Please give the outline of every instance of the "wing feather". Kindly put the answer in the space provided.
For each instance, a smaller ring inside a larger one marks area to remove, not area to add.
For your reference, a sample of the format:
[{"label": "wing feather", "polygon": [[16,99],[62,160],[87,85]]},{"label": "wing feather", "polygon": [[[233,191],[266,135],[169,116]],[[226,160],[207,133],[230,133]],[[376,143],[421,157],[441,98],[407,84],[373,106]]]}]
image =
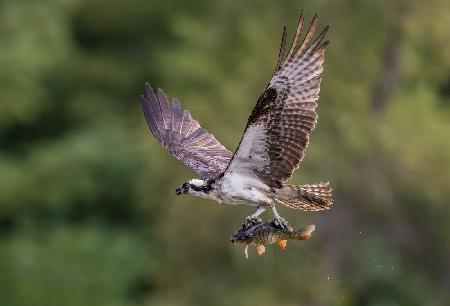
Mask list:
[{"label": "wing feather", "polygon": [[172,124],[172,127],[175,138],[176,141],[180,141],[181,137],[181,129],[180,131],[183,121],[183,114],[178,99],[173,99],[172,106],[172,116],[173,120],[171,120]]},{"label": "wing feather", "polygon": [[304,16],[303,13],[304,13],[303,9],[302,9],[299,17],[297,26],[296,33],[293,40],[292,45],[293,46],[290,50],[287,56],[287,60],[292,59],[292,58],[297,51],[297,49],[298,41],[301,35],[304,20]]},{"label": "wing feather", "polygon": [[285,55],[286,43],[287,29],[286,24],[283,29],[283,31],[281,45],[278,60],[275,71],[278,71],[281,67],[283,63],[284,55]]},{"label": "wing feather", "polygon": [[244,171],[247,173],[252,172],[271,187],[279,187],[291,177],[293,171],[297,169],[309,142],[309,135],[315,127],[318,115],[315,110],[318,102],[325,51],[329,42],[322,42],[329,28],[327,25],[311,44],[318,22],[318,15],[314,16],[304,39],[300,42],[304,18],[302,9],[298,22],[297,29],[291,47],[285,59],[283,58],[286,35],[283,29],[282,44],[274,76],[257,102],[248,120],[245,132],[240,144],[226,170],[228,174]]},{"label": "wing feather", "polygon": [[[170,129],[169,125],[171,121],[171,114],[167,97],[166,96],[162,89],[158,88],[157,92],[158,100],[157,99],[158,104],[157,105],[159,106],[162,118],[162,122],[165,129]],[[151,86],[149,90],[153,90],[151,88]]]},{"label": "wing feather", "polygon": [[205,129],[201,128],[197,121],[193,119],[188,110],[182,110],[179,100],[174,98],[171,104],[162,90],[158,88],[156,97],[149,84],[146,84],[146,95],[141,97],[143,111],[150,130],[160,144],[185,165],[189,167],[193,170],[203,179],[213,179],[223,172],[231,159],[232,153],[224,147],[210,134]]},{"label": "wing feather", "polygon": [[317,26],[318,18],[318,14],[316,13],[313,18],[307,33],[301,45],[296,52],[296,54],[293,59],[298,58],[299,58],[307,46],[307,45],[314,34],[315,30]]}]

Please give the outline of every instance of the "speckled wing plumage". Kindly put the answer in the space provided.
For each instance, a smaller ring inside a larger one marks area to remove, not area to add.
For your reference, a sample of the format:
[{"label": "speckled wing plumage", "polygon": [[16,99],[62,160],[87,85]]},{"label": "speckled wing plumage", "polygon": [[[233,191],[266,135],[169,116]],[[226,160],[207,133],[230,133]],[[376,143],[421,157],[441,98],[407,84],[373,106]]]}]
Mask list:
[{"label": "speckled wing plumage", "polygon": [[318,117],[315,111],[319,97],[321,75],[323,68],[324,54],[329,42],[322,42],[328,28],[326,27],[310,45],[309,43],[316,29],[318,18],[316,14],[304,39],[300,43],[300,39],[303,23],[303,10],[300,16],[296,33],[291,48],[285,58],[286,27],[284,28],[280,53],[275,72],[268,86],[258,100],[249,118],[243,138],[227,169],[231,172],[254,171],[268,186],[279,187],[292,176],[293,171],[298,168],[299,164],[303,157],[309,141],[309,135],[314,128]]},{"label": "speckled wing plumage", "polygon": [[223,172],[231,159],[232,153],[223,146],[209,133],[205,129],[201,128],[198,122],[192,118],[188,110],[182,110],[178,99],[174,98],[171,104],[162,90],[158,89],[156,97],[149,84],[146,84],[146,95],[141,96],[142,106],[149,128],[160,144],[185,165],[189,167],[193,170],[203,179],[213,179]]}]

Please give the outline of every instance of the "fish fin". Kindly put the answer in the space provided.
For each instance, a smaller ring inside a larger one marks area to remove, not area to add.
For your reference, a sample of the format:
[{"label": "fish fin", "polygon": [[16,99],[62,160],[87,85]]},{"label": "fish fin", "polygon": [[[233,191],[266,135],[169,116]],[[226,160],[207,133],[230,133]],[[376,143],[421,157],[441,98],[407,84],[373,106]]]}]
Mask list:
[{"label": "fish fin", "polygon": [[300,240],[306,240],[310,238],[312,233],[315,229],[315,225],[309,225],[304,228],[296,232],[295,239]]},{"label": "fish fin", "polygon": [[258,255],[263,255],[265,252],[265,246],[263,245],[257,245],[256,247]]},{"label": "fish fin", "polygon": [[280,248],[285,249],[287,245],[287,240],[281,240],[279,241],[278,242],[278,246],[279,244]]}]

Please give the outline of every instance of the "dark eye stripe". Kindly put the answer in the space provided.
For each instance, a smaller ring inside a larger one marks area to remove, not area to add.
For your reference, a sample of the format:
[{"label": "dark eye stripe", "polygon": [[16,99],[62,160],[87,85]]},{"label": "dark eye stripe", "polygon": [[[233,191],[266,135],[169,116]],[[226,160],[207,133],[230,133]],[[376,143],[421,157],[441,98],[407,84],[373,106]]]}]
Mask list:
[{"label": "dark eye stripe", "polygon": [[208,193],[212,190],[212,185],[208,183],[206,185],[200,186],[190,185],[190,188],[195,191],[199,192]]}]

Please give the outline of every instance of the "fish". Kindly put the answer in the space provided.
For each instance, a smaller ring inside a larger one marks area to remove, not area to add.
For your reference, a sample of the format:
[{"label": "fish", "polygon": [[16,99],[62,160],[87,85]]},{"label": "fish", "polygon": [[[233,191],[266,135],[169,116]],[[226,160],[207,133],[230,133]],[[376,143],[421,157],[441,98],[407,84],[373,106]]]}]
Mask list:
[{"label": "fish", "polygon": [[255,245],[258,254],[262,256],[265,252],[265,245],[275,244],[276,243],[283,249],[285,249],[287,245],[287,240],[306,240],[310,238],[312,233],[315,229],[315,225],[309,225],[299,230],[295,230],[289,226],[280,224],[275,218],[274,220],[263,222],[244,224],[242,226],[231,238],[231,242],[237,245],[240,244],[245,244],[245,255],[248,260],[248,245]]}]

